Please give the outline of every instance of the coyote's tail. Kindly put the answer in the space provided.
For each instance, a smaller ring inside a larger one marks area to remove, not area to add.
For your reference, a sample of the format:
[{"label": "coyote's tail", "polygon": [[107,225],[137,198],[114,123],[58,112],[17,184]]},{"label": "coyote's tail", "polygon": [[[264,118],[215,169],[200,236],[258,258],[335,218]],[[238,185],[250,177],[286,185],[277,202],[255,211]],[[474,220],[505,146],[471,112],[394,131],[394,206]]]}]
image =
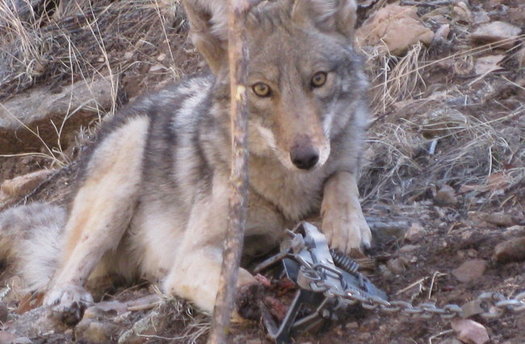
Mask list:
[{"label": "coyote's tail", "polygon": [[0,259],[7,264],[15,267],[16,271],[20,273],[28,290],[43,291],[46,287],[50,279],[56,271],[62,232],[66,221],[66,211],[61,207],[49,204],[36,202],[31,204],[19,206],[8,209],[0,214]]}]

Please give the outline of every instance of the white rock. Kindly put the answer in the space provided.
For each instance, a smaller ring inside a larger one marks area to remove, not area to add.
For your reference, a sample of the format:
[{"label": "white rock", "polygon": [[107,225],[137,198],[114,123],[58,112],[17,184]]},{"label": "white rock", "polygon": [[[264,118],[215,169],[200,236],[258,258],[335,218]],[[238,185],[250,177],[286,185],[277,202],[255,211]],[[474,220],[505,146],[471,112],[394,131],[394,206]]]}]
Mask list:
[{"label": "white rock", "polygon": [[469,319],[456,319],[452,321],[451,325],[454,331],[456,332],[458,339],[467,344],[483,344],[489,342],[490,339],[486,328],[481,324]]},{"label": "white rock", "polygon": [[505,22],[499,21],[494,21],[494,22],[483,24],[480,26],[472,33],[471,38],[475,43],[479,44],[499,42],[500,41],[505,40],[505,42],[501,42],[498,46],[505,49],[512,48],[515,42],[517,37],[521,32],[521,28]]}]

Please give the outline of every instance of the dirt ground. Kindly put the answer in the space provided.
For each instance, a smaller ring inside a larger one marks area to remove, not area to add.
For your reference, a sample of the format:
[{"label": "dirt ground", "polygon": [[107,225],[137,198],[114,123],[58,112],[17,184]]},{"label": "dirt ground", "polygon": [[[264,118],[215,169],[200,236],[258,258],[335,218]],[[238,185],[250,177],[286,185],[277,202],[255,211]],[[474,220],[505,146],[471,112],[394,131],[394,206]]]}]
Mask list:
[{"label": "dirt ground", "polygon": [[[400,1],[403,8],[412,11],[403,21],[408,33],[386,26],[395,35],[374,40],[369,34],[395,16],[379,14],[400,2],[381,0],[359,0],[359,24],[368,28],[358,33],[359,47],[366,60],[371,83],[370,100],[373,114],[360,184],[364,211],[374,232],[374,246],[364,264],[364,273],[393,300],[404,300],[412,303],[465,304],[485,292],[498,292],[510,298],[525,290],[525,51],[524,40],[525,2],[518,0],[458,0]],[[0,185],[0,210],[22,202],[43,201],[64,204],[68,201],[77,170],[75,157],[101,121],[142,92],[154,91],[166,83],[206,69],[200,58],[186,38],[188,26],[177,2],[145,0],[132,7],[122,1],[13,1],[17,10],[6,3],[0,5],[0,49],[0,106],[7,107],[20,96],[30,100],[31,92],[42,87],[51,95],[60,93],[70,84],[103,78],[112,81],[111,101],[108,105],[51,115],[11,132],[0,127]],[[183,301],[160,296],[156,287],[144,284],[109,287],[101,305],[89,309],[76,327],[47,327],[38,320],[43,311],[31,304],[39,299],[22,294],[16,274],[5,266],[0,289],[0,343],[205,343],[210,319]],[[466,343],[525,344],[525,312],[506,312],[494,319],[472,316],[478,334],[463,334],[457,322],[438,318],[421,319],[373,310],[352,310],[346,319],[321,332],[298,335],[295,343],[412,344],[455,344]],[[233,326],[232,343],[271,344],[261,323],[253,322]],[[7,186],[13,178],[43,169],[54,171],[32,184],[9,193]],[[396,39],[419,28],[432,36],[429,40],[419,39],[393,51]],[[67,120],[70,124],[65,131],[54,130]],[[32,12],[21,4],[32,3]],[[53,131],[48,136],[37,128]]]}]

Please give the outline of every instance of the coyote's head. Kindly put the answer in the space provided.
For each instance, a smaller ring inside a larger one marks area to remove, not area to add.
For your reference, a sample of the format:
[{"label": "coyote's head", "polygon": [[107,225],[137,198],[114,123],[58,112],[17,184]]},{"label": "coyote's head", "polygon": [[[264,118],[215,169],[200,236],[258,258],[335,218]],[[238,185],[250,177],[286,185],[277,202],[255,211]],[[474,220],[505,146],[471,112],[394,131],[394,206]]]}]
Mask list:
[{"label": "coyote's head", "polygon": [[[262,2],[250,10],[245,31],[249,41],[248,82],[248,98],[250,110],[250,150],[257,155],[276,155],[283,165],[292,170],[310,170],[323,165],[330,155],[331,143],[349,124],[352,119],[358,97],[362,94],[365,83],[361,70],[360,59],[355,53],[352,46],[356,11],[355,0],[277,0]],[[225,1],[209,0],[188,0],[185,5],[190,21],[193,42],[205,58],[220,84],[228,84],[227,31],[227,17]]]}]

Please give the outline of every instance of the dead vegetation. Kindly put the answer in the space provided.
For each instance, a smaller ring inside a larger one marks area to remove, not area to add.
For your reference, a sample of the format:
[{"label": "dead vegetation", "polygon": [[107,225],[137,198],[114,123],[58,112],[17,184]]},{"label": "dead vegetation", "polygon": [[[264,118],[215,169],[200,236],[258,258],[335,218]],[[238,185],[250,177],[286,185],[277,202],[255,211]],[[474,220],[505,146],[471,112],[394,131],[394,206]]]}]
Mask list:
[{"label": "dead vegetation", "polygon": [[[82,139],[105,116],[113,114],[118,107],[140,93],[159,86],[163,81],[177,79],[183,75],[197,70],[197,55],[185,40],[186,22],[180,5],[167,1],[142,1],[124,2],[79,0],[70,2],[46,0],[8,0],[0,3],[0,102],[0,112],[2,116],[0,128],[0,159],[26,156],[41,157],[38,166],[59,167],[71,162]],[[62,104],[54,109],[52,102],[45,111],[37,101],[43,97]],[[33,113],[21,116],[22,108],[31,106],[31,102],[35,103]],[[80,127],[82,135],[75,134]],[[38,116],[38,112],[44,112],[45,116]]]},{"label": "dead vegetation", "polygon": [[[523,34],[495,41],[472,40],[472,33],[486,22],[505,21],[523,28],[525,6],[517,0],[461,0],[436,2],[413,1],[419,20],[435,33],[431,44],[415,43],[401,54],[389,53],[383,43],[362,47],[371,83],[370,98],[374,116],[369,132],[369,141],[360,185],[367,215],[389,225],[387,236],[380,237],[373,280],[395,297],[416,301],[455,302],[460,304],[488,289],[511,295],[525,286],[522,261],[498,266],[491,257],[496,243],[525,235],[525,51]],[[74,161],[79,147],[102,119],[139,94],[201,69],[200,60],[186,38],[187,25],[178,3],[165,0],[103,1],[6,0],[0,3],[0,110],[19,97],[27,97],[38,89],[51,96],[66,91],[66,109],[47,118],[26,122],[14,132],[0,128],[0,182],[43,168],[63,167],[51,180],[38,185],[28,200],[49,200],[60,204],[66,199],[75,169]],[[119,323],[106,314],[97,320],[101,327],[112,324],[109,342],[114,342],[125,333],[133,333],[134,342],[203,343],[208,326],[207,317],[197,313],[187,304],[170,300],[152,309],[133,311]],[[396,344],[417,343],[457,343],[448,322],[430,323],[400,319],[370,312],[336,327],[323,336],[301,337],[312,343],[343,343],[351,335],[356,343]],[[525,320],[522,315],[487,321],[476,319],[489,329],[492,343],[519,344],[525,341],[522,331]],[[82,83],[88,88],[101,79],[106,80],[110,102],[97,100],[72,106],[75,95],[68,87]],[[474,258],[489,262],[487,269],[476,281],[460,283],[451,272],[465,261]],[[266,343],[263,331],[257,325],[234,329],[235,342]],[[13,292],[17,284],[7,284],[2,294],[11,323],[31,317],[14,315],[20,295]],[[361,1],[361,22],[379,9],[394,1]],[[140,298],[152,290],[116,293],[109,297],[123,303]],[[21,200],[26,194],[13,192],[8,197],[0,191],[0,209]],[[73,340],[71,331],[39,338],[58,343]],[[0,127],[8,120],[0,115]],[[16,146],[17,150],[2,149]]]},{"label": "dead vegetation", "polygon": [[140,64],[143,69],[157,65],[161,49],[167,48],[168,56],[161,60],[167,59],[165,68],[158,68],[157,73],[170,73],[172,77],[178,78],[182,73],[181,68],[174,63],[175,53],[171,47],[174,32],[182,31],[185,21],[179,6],[166,1],[143,1],[123,2],[101,1],[93,2],[85,0],[62,2],[47,0],[33,1],[10,0],[0,3],[1,62],[0,99],[4,100],[40,82],[44,82],[52,88],[80,80],[88,80],[100,77],[111,78],[116,101],[121,75]]}]

